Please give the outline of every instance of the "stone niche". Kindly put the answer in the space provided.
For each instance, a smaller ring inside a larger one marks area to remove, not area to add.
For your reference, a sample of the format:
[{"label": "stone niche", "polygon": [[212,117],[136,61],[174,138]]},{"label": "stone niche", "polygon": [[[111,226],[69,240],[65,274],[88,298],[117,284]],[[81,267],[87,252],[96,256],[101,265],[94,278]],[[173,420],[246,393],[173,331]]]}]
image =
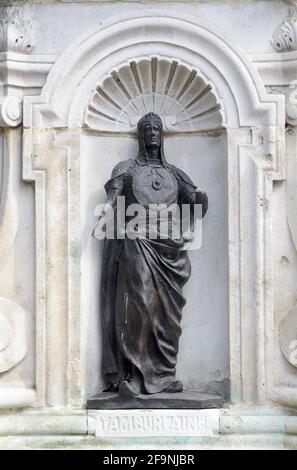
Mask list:
[{"label": "stone niche", "polygon": [[[84,133],[83,140],[84,155],[81,161],[81,205],[83,217],[82,270],[83,314],[88,320],[87,367],[87,393],[91,395],[104,388],[99,376],[100,366],[100,329],[99,286],[103,241],[99,242],[90,238],[95,219],[95,206],[105,200],[104,184],[109,178],[114,165],[124,159],[137,157],[138,145],[135,135],[135,125],[140,117],[149,111],[154,111],[161,115],[165,126],[165,153],[167,160],[181,168],[209,193],[211,209],[203,232],[203,242],[201,250],[190,252],[192,267],[192,276],[184,291],[187,301],[182,324],[183,330],[180,346],[177,375],[182,379],[187,390],[211,390],[217,387],[228,397],[229,362],[228,309],[227,182],[227,157],[226,134],[222,126],[223,118],[222,105],[214,87],[198,70],[183,64],[176,59],[155,56],[133,61],[112,71],[98,84],[87,109],[85,120],[90,130]],[[99,136],[93,131],[103,130]]]},{"label": "stone niche", "polygon": [[[280,395],[270,363],[274,349],[273,302],[272,202],[273,186],[284,179],[284,102],[282,97],[267,94],[262,80],[250,60],[206,22],[179,15],[170,15],[153,11],[113,18],[102,27],[97,26],[67,48],[53,65],[40,96],[24,97],[22,177],[32,209],[30,222],[35,229],[34,242],[26,240],[32,252],[35,279],[31,279],[34,297],[27,302],[32,311],[36,310],[30,321],[31,353],[36,340],[35,370],[30,369],[31,379],[26,385],[27,399],[22,401],[22,406],[54,407],[84,409],[89,396],[101,391],[99,299],[101,243],[91,238],[95,207],[105,199],[103,186],[117,162],[137,155],[135,127],[139,118],[150,110],[162,115],[165,129],[165,150],[168,160],[185,170],[199,186],[205,188],[210,198],[210,209],[204,224],[202,249],[190,253],[193,271],[185,290],[187,301],[183,317],[183,327],[178,364],[178,374],[188,390],[216,391],[228,397],[233,404],[248,403],[267,404]],[[20,342],[15,355],[20,362],[26,353]]]},{"label": "stone niche", "polygon": [[[229,378],[228,299],[227,195],[226,134],[215,131],[211,134],[186,136],[168,135],[165,139],[165,149],[168,160],[191,174],[193,179],[210,192],[210,203],[212,207],[203,232],[203,247],[198,251],[191,251],[192,276],[184,291],[187,301],[183,316],[183,333],[181,338],[178,365],[178,373],[188,390],[203,390],[214,382],[222,382]],[[82,272],[83,310],[88,322],[87,363],[87,388],[90,395],[102,389],[103,385],[98,374],[100,370],[100,332],[99,285],[101,266],[101,257],[103,242],[89,239],[95,220],[94,216],[96,204],[104,202],[104,184],[109,178],[112,168],[119,160],[136,156],[138,145],[134,137],[87,136],[83,138],[85,153],[81,166],[83,230],[82,249]],[[104,154],[109,157],[104,161]]]}]

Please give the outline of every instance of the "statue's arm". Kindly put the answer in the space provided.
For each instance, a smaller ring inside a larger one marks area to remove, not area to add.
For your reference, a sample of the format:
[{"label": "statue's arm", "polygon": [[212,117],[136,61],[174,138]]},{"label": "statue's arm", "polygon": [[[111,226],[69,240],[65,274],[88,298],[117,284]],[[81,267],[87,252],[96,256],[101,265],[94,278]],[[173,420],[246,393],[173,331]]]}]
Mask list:
[{"label": "statue's arm", "polygon": [[105,188],[107,195],[107,200],[93,230],[92,235],[95,238],[101,238],[102,228],[107,222],[108,216],[113,217],[113,211],[116,206],[117,198],[122,193],[124,185],[124,179],[125,175],[133,163],[133,159],[131,159],[120,162],[113,168],[111,176],[107,183],[105,184]]},{"label": "statue's arm", "polygon": [[203,218],[208,209],[208,197],[205,191],[195,185],[191,180],[186,173],[184,173],[181,169],[172,166],[177,177],[179,182],[179,185],[183,203],[189,203],[192,205],[197,204],[201,204],[202,208],[202,216]]}]

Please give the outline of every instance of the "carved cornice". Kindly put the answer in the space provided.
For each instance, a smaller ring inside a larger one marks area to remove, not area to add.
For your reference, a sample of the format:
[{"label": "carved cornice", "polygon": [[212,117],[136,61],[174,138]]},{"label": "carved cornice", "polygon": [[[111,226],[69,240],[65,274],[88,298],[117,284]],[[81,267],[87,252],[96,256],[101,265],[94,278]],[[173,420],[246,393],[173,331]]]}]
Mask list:
[{"label": "carved cornice", "polygon": [[262,53],[250,54],[250,58],[257,69],[266,87],[267,86],[289,86],[293,80],[296,80],[297,76],[297,51],[290,51],[292,52],[274,53]]},{"label": "carved cornice", "polygon": [[0,55],[0,75],[1,83],[4,89],[1,94],[8,94],[13,92],[21,96],[26,95],[34,95],[39,94],[41,89],[45,82],[48,74],[57,57],[56,55],[29,55],[12,52],[2,52]]},{"label": "carved cornice", "polygon": [[291,7],[287,16],[283,19],[282,23],[278,28],[273,35],[272,44],[273,48],[278,52],[282,52],[295,51],[297,50],[297,10],[295,7]]},{"label": "carved cornice", "polygon": [[0,127],[14,127],[20,124],[22,120],[22,100],[23,96],[30,96],[39,94],[45,82],[50,69],[55,61],[56,56],[45,56],[33,55],[31,56],[14,52],[2,52],[0,55],[0,81],[1,85],[0,92]]},{"label": "carved cornice", "polygon": [[269,93],[274,94],[284,95],[286,104],[286,122],[292,125],[297,125],[297,51],[289,52],[266,54],[254,54],[250,56],[262,79],[265,86]]}]

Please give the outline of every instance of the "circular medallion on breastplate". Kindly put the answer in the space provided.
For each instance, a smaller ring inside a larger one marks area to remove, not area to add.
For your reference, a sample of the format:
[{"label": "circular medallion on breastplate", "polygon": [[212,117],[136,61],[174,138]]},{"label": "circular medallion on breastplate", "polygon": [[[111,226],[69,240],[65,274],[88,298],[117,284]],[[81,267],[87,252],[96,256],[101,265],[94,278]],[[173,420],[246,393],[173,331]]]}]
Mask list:
[{"label": "circular medallion on breastplate", "polygon": [[171,173],[168,169],[160,165],[152,166],[154,165],[138,165],[133,174],[132,187],[134,196],[138,202],[143,205],[154,204],[165,204],[169,206],[177,201],[178,189],[176,178]]}]

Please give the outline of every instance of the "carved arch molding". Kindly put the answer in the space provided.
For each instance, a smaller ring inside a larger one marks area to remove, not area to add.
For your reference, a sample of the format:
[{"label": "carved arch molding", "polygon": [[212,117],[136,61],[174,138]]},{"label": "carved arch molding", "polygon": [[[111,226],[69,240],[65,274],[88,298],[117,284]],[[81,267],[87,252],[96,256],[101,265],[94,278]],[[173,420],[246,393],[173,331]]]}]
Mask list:
[{"label": "carved arch molding", "polygon": [[[134,132],[137,119],[145,112],[154,110],[162,115],[167,132],[190,132],[222,128],[226,130],[228,144],[229,294],[231,392],[233,402],[270,402],[275,395],[273,371],[268,368],[274,345],[272,294],[272,180],[283,178],[284,144],[284,103],[281,98],[267,94],[260,77],[244,53],[214,27],[204,22],[150,11],[111,20],[103,29],[95,29],[77,40],[57,60],[39,97],[25,97],[24,107],[23,178],[35,184],[36,204],[36,341],[37,355],[36,388],[38,404],[83,406],[86,400],[85,379],[85,363],[86,345],[83,339],[86,327],[81,305],[80,253],[81,249],[80,178],[80,162],[84,155],[80,137],[85,131],[116,132]],[[58,259],[55,249],[57,242],[60,246]],[[51,210],[58,205],[59,210]]]}]

